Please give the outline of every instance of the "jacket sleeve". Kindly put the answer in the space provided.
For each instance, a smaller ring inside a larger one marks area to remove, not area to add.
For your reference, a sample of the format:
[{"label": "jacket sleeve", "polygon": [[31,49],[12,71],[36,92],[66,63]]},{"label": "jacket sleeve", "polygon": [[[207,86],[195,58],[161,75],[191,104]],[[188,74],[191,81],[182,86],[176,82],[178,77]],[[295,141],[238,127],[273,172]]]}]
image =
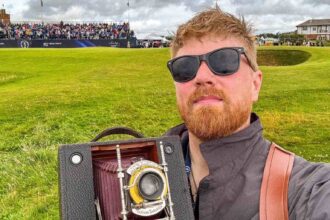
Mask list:
[{"label": "jacket sleeve", "polygon": [[289,215],[290,219],[322,220],[330,220],[330,164],[320,163],[312,163],[308,162],[301,158],[296,157],[292,174],[290,178],[289,187]]}]

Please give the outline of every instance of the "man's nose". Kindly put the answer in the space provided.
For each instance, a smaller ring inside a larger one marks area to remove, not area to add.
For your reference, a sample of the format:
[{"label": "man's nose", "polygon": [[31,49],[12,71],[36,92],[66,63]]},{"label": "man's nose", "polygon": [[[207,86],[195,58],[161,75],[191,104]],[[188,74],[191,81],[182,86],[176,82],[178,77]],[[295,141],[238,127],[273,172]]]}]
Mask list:
[{"label": "man's nose", "polygon": [[202,61],[195,78],[194,79],[194,83],[197,85],[212,85],[216,82],[214,82],[216,76],[210,69],[205,61]]}]

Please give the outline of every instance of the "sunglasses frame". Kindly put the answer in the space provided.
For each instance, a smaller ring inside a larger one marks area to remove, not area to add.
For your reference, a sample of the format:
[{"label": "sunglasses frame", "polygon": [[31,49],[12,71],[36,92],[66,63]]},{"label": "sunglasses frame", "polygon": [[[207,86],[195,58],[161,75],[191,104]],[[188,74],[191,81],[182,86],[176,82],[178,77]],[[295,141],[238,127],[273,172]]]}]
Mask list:
[{"label": "sunglasses frame", "polygon": [[[205,61],[208,67],[215,75],[222,76],[226,76],[231,75],[237,72],[240,66],[240,55],[243,54],[246,58],[248,62],[248,64],[252,67],[250,60],[247,55],[246,56],[245,49],[242,47],[222,47],[224,48],[219,48],[209,52],[205,54],[197,55],[186,55],[177,57],[172,59],[167,62],[167,66],[170,71],[174,81],[179,82],[181,83],[190,81],[194,79],[196,77],[198,70],[200,67],[202,61]],[[209,56],[215,52],[218,51],[223,50],[227,50],[225,49],[230,49],[236,51],[238,54],[239,56],[237,68],[236,70],[230,73],[219,73],[213,70],[213,69],[209,64]],[[173,63],[177,60],[184,57],[192,57],[198,60],[198,66],[199,66],[196,71],[192,76],[192,77],[186,80],[178,81],[174,79],[173,68]]]}]

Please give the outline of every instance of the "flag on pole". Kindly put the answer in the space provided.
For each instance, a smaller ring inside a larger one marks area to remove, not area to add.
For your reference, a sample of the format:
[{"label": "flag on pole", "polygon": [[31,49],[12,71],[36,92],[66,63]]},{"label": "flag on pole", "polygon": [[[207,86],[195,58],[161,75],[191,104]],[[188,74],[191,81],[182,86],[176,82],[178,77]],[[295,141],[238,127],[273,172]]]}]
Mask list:
[{"label": "flag on pole", "polygon": [[41,0],[41,7],[43,7],[43,0]]}]

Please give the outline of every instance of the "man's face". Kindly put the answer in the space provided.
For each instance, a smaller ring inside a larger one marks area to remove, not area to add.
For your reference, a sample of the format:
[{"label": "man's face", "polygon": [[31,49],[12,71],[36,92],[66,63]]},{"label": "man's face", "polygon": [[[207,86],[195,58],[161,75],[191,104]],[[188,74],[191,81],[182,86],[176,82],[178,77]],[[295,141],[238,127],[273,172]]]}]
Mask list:
[{"label": "man's face", "polygon": [[[248,126],[253,102],[257,101],[261,84],[262,74],[260,71],[253,71],[244,55],[240,56],[240,66],[237,72],[231,75],[225,76],[217,76],[209,69],[205,61],[202,61],[195,78],[187,82],[181,83],[175,82],[177,103],[181,116],[185,122],[188,130],[201,140],[207,140],[227,136],[240,130]],[[204,54],[219,48],[228,47],[244,47],[243,43],[235,38],[226,39],[214,37],[204,37],[198,40],[193,38],[187,41],[183,47],[178,50],[176,57],[186,55],[197,55]]]}]

